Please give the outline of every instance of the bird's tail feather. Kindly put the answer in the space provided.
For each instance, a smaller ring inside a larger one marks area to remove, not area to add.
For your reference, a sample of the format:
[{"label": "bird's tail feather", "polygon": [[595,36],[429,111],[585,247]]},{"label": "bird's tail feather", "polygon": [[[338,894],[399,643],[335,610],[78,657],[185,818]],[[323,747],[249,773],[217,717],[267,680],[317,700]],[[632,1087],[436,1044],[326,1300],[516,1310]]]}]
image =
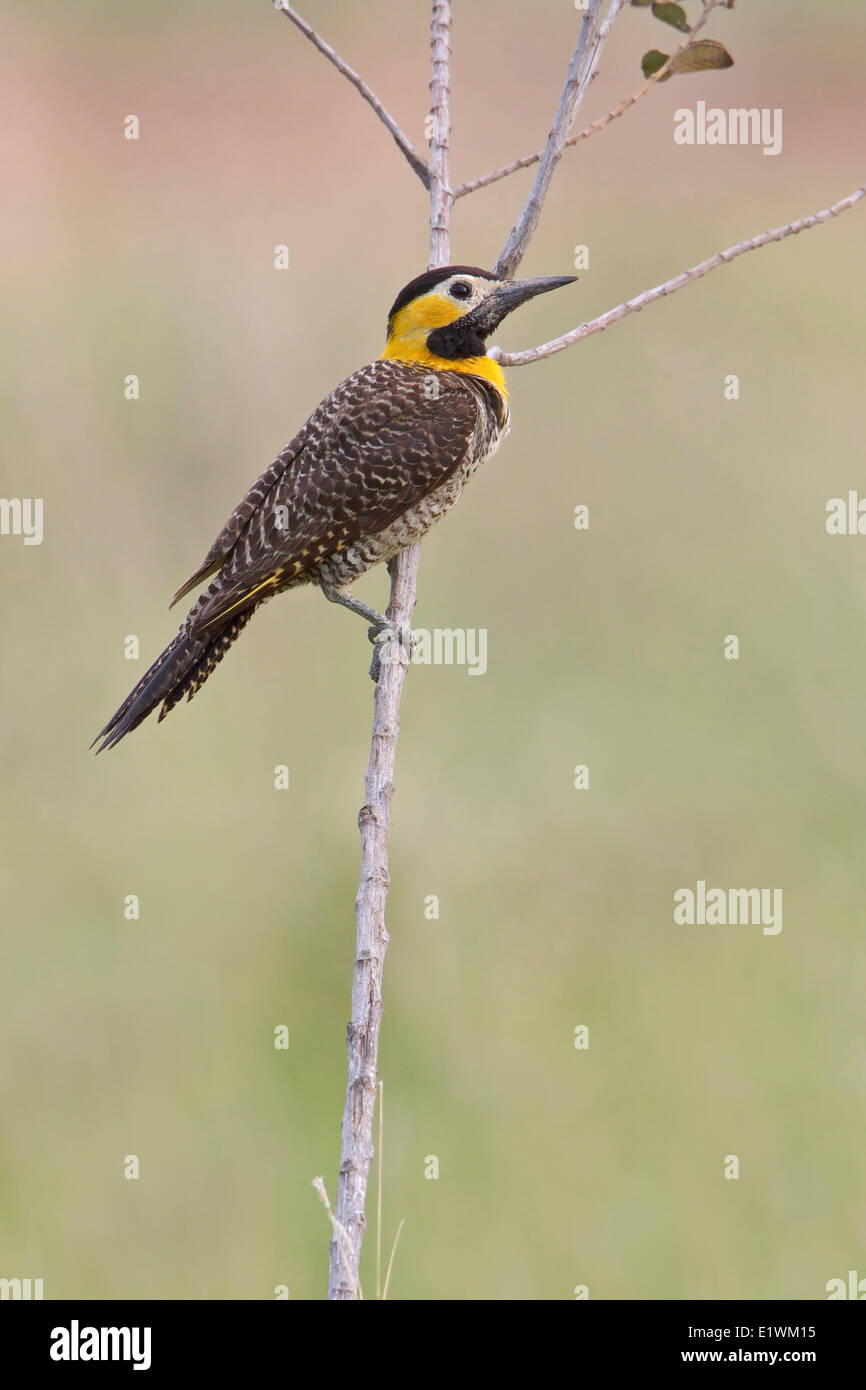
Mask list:
[{"label": "bird's tail feather", "polygon": [[193,638],[186,627],[182,628],[137,684],[94,741],[103,740],[97,752],[113,746],[134,729],[161,703],[160,720],[186,695],[190,700],[215,668],[251,617],[255,608],[251,608],[236,614],[222,626],[202,637]]}]

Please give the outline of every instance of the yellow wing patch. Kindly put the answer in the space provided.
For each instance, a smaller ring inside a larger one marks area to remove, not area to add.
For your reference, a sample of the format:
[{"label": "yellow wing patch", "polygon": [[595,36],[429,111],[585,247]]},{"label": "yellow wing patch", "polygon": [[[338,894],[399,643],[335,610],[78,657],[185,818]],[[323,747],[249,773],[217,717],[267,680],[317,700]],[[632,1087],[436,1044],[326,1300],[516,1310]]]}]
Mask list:
[{"label": "yellow wing patch", "polygon": [[[220,621],[245,603],[252,597],[266,587],[276,585],[282,576],[282,570],[268,577],[253,589],[244,593],[238,601],[227,608],[223,608],[203,625],[205,627],[210,626],[215,622]],[[300,569],[300,564],[296,563],[295,569]]]}]

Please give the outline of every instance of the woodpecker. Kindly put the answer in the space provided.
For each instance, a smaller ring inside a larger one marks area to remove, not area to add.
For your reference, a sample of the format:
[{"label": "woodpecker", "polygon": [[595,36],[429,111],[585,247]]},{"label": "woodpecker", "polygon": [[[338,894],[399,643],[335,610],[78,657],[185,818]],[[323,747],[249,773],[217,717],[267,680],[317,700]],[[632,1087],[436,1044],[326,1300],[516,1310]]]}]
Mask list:
[{"label": "woodpecker", "polygon": [[420,539],[458,500],[468,479],[495,451],[511,426],[507,390],[502,366],[487,354],[486,340],[507,314],[534,296],[574,282],[573,275],[510,281],[478,267],[454,265],[422,273],[401,290],[388,313],[386,346],[378,359],[351,374],[319,404],[302,428],[244,496],[197,569],[173,596],[172,605],[210,579],[176,634],[95,739],[100,751],[116,744],[160,705],[160,720],[184,697],[193,698],[260,605],[281,591],[312,582],[330,600],[365,618],[374,635],[388,629],[387,618],[352,596],[351,585],[362,573]]}]

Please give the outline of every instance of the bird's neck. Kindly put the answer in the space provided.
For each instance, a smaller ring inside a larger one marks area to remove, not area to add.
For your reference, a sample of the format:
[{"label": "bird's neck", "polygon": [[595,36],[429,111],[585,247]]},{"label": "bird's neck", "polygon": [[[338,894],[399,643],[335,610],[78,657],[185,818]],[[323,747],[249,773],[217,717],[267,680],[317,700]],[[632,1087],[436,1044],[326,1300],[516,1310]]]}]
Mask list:
[{"label": "bird's neck", "polygon": [[440,356],[430,351],[423,335],[419,334],[416,338],[413,334],[389,339],[379,360],[392,360],[426,368],[432,371],[454,372],[481,377],[491,383],[507,401],[508,392],[504,373],[499,363],[486,354],[477,356],[461,358],[448,358]]}]

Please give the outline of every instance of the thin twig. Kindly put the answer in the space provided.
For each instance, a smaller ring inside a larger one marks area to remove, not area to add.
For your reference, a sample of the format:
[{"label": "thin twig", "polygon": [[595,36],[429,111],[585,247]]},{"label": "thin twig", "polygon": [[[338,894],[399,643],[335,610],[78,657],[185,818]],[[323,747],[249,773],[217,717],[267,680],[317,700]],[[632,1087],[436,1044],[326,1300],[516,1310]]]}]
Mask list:
[{"label": "thin twig", "polygon": [[624,0],[613,0],[604,23],[600,19],[603,0],[590,0],[581,25],[577,45],[571,60],[556,115],[532,189],[496,263],[495,274],[511,277],[519,264],[537,225],[555,168],[563,153],[569,131],[595,73],[598,58]]},{"label": "thin twig", "polygon": [[351,1253],[348,1237],[345,1230],[337,1220],[332,1210],[323,1178],[319,1176],[312,1180],[312,1185],[317,1192],[325,1208],[330,1219],[334,1234],[333,1238],[338,1244],[344,1267],[353,1289],[353,1294],[359,1301],[363,1301],[363,1293],[359,1282],[351,1267]]},{"label": "thin twig", "polygon": [[377,1221],[376,1244],[376,1298],[381,1299],[381,1253],[382,1231],[383,1183],[384,1129],[384,1120],[383,1116],[384,1102],[383,1098],[384,1082],[380,1079],[378,1083],[378,1141],[377,1164]]},{"label": "thin twig", "polygon": [[[632,95],[602,116],[565,141],[566,149],[573,146],[604,128],[614,120],[620,117],[646,95],[657,82],[667,74],[673,61],[694,39],[707,22],[710,14],[723,0],[704,0],[704,7],[701,15],[665,63]],[[492,184],[514,173],[538,163],[544,156],[544,149],[527,156],[517,159],[502,167],[458,186],[452,193],[455,200]],[[618,10],[608,15],[605,24],[612,24]]]},{"label": "thin twig", "polygon": [[382,1296],[382,1301],[387,1300],[388,1291],[390,1283],[392,1271],[397,1248],[402,1231],[405,1224],[405,1219],[401,1219],[394,1240],[386,1274],[385,1284]]},{"label": "thin twig", "polygon": [[[346,1271],[336,1235],[330,1243],[329,1300],[353,1299],[365,1226],[366,1193],[373,1150],[372,1138],[377,1080],[378,1046],[382,1009],[382,973],[389,938],[384,921],[389,879],[390,803],[393,787],[400,704],[409,659],[403,643],[389,643],[389,660],[382,660],[376,686],[370,759],[365,780],[365,803],[359,814],[362,850],[361,877],[356,903],[356,947],[351,1019],[347,1031],[348,1077],[344,1115],[336,1217],[347,1236],[351,1276]],[[432,52],[432,128],[430,179],[430,267],[448,264],[450,250],[449,148],[450,0],[434,0],[431,32]],[[405,547],[390,564],[391,590],[387,616],[390,624],[401,633],[408,628],[416,600],[419,545]]]},{"label": "thin twig", "polygon": [[493,347],[489,353],[504,366],[521,366],[549,357],[586,338],[605,329],[613,323],[690,284],[717,268],[748,252],[809,229],[839,215],[853,206],[866,195],[866,185],[827,208],[782,227],[766,231],[750,239],[738,243],[592,320],[584,323],[567,334],[534,348],[514,353],[505,353]]},{"label": "thin twig", "polygon": [[369,86],[312,27],[284,0],[273,0],[275,9],[293,22],[296,26],[357,90],[362,97],[372,108],[390,133],[406,159],[426,188],[429,187],[429,166],[418,154],[395,120]]}]

